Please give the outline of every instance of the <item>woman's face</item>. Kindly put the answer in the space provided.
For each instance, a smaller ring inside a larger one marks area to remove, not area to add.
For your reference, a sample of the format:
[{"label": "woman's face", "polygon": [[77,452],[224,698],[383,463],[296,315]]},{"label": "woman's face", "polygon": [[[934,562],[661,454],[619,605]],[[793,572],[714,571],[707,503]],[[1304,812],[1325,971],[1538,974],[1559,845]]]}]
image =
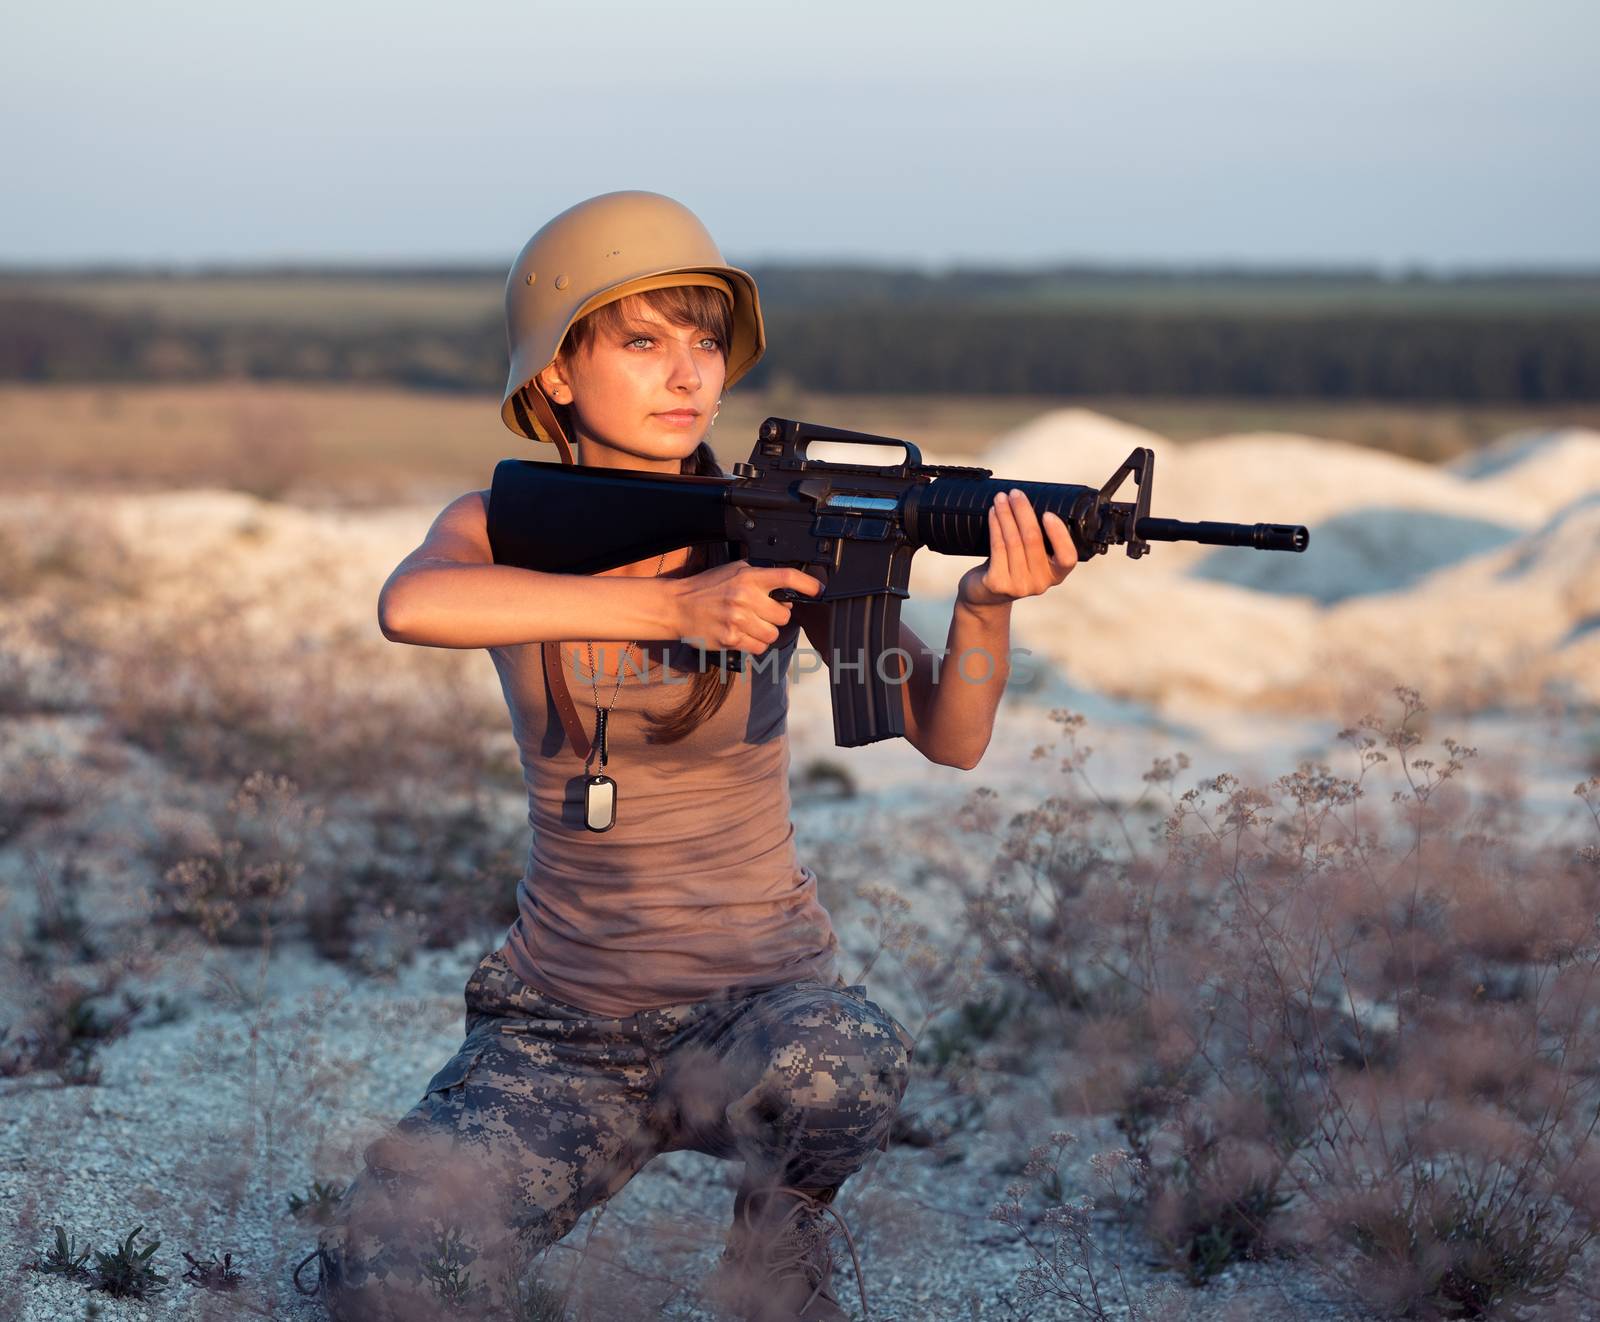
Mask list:
[{"label": "woman's face", "polygon": [[726,374],[725,347],[711,330],[673,325],[659,316],[642,299],[632,296],[619,301],[620,329],[600,332],[577,354],[559,359],[539,375],[548,396],[572,407],[579,464],[635,468],[678,474],[681,460],[692,453],[710,429]]}]

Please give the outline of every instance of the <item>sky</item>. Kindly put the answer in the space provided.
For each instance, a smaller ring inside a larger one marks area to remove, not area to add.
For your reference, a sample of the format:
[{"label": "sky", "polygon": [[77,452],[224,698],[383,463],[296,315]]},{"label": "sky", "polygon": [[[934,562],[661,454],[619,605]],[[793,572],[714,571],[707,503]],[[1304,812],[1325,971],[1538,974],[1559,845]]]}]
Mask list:
[{"label": "sky", "polygon": [[592,194],[628,187],[663,192],[692,207],[733,262],[861,260],[930,269],[1068,263],[1421,266],[1437,269],[1600,266],[1600,7],[1591,0],[1123,0],[710,3],[625,4],[278,0],[273,4],[84,1],[10,6],[0,58],[0,266],[109,263],[189,265],[285,261],[506,263],[549,217]]}]

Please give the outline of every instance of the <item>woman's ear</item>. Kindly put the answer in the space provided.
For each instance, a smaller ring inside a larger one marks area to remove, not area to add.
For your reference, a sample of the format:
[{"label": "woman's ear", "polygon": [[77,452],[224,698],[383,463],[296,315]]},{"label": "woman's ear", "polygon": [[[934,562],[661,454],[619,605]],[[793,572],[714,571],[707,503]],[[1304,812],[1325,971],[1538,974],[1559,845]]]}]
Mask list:
[{"label": "woman's ear", "polygon": [[562,371],[558,360],[541,370],[537,377],[540,387],[549,399],[557,403],[570,402],[571,394],[568,384]]}]

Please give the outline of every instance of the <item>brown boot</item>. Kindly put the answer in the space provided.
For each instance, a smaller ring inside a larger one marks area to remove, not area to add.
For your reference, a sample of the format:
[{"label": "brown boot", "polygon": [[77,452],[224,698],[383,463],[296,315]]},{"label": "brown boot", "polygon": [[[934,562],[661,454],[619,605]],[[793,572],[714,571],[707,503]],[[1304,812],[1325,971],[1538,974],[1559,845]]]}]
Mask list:
[{"label": "brown boot", "polygon": [[706,1296],[748,1322],[851,1322],[832,1289],[832,1256],[827,1216],[831,1215],[845,1234],[860,1290],[864,1320],[870,1318],[859,1262],[849,1229],[831,1204],[838,1188],[808,1189],[778,1186],[763,1190],[741,1189],[736,1197],[733,1223],[725,1249],[705,1290]]}]

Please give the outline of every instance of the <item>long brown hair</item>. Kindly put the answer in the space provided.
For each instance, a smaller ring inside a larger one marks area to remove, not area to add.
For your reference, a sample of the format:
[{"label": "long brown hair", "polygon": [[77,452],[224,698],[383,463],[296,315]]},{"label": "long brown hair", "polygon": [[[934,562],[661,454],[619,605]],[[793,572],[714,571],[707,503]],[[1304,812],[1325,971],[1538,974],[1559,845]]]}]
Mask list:
[{"label": "long brown hair", "polygon": [[[725,353],[732,331],[732,306],[721,292],[708,286],[671,286],[639,293],[601,306],[574,324],[565,337],[557,358],[577,353],[599,335],[614,333],[624,324],[624,305],[636,297],[668,323],[687,328],[704,328],[716,335]],[[665,714],[646,713],[647,743],[658,744],[676,743],[716,713],[731,694],[729,670],[718,665],[697,674],[680,706]],[[686,475],[727,477],[709,444],[703,439],[693,453],[681,460],[680,471]],[[726,543],[707,546],[705,570],[727,562],[729,557]],[[564,433],[575,438],[570,404],[552,405]]]}]

